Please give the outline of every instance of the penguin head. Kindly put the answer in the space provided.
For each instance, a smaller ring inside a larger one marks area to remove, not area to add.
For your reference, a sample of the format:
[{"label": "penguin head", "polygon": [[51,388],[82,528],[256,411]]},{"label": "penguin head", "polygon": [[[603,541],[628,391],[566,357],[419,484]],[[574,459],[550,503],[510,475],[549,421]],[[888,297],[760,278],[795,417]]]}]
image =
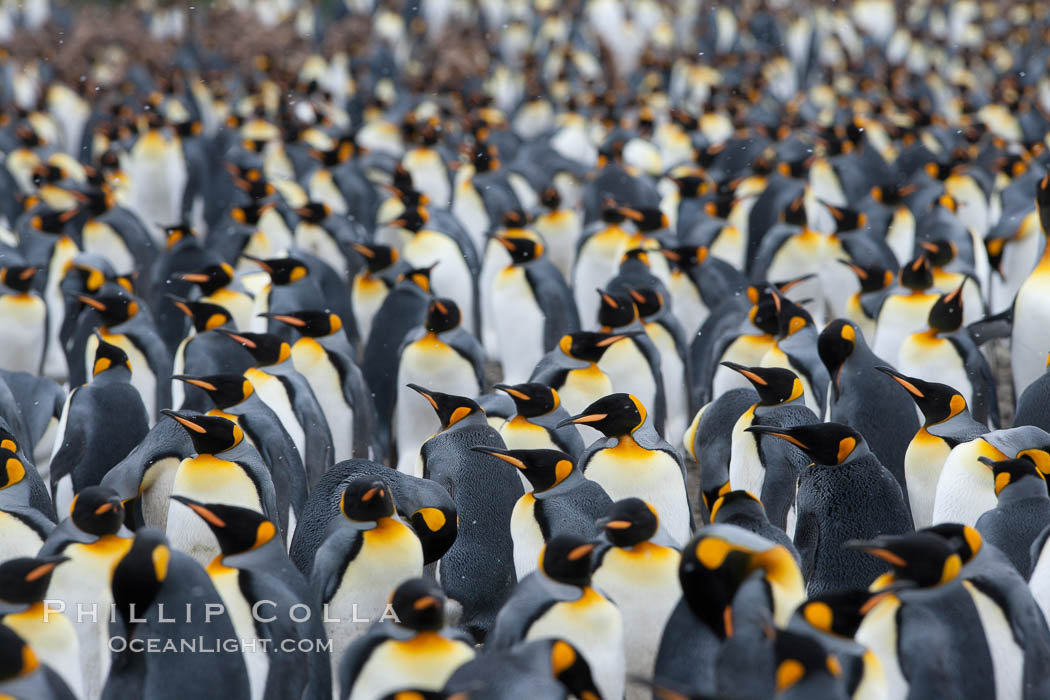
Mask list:
[{"label": "penguin head", "polygon": [[203,415],[190,411],[176,411],[169,409],[162,409],[161,413],[174,419],[188,433],[197,455],[211,455],[220,453],[233,448],[241,443],[244,437],[242,429],[234,422],[224,417]]},{"label": "penguin head", "polygon": [[276,206],[274,202],[254,202],[232,207],[230,211],[230,217],[237,223],[254,227],[258,225],[262,215]]},{"label": "penguin head", "polygon": [[772,294],[778,318],[777,334],[783,338],[789,337],[808,327],[813,327],[812,317],[804,308],[774,290]]},{"label": "penguin head", "polygon": [[722,494],[716,498],[710,508],[710,523],[723,522],[735,515],[747,513],[766,518],[764,506],[759,498],[746,490],[735,490]]},{"label": "penguin head", "polygon": [[222,327],[232,322],[232,317],[229,311],[224,307],[214,303],[198,301],[189,301],[173,295],[168,295],[174,306],[189,318],[196,332],[200,333]]},{"label": "penguin head", "polygon": [[684,272],[703,263],[709,256],[709,251],[707,246],[685,246],[670,248],[664,248],[660,251],[668,260],[674,269]]},{"label": "penguin head", "polygon": [[539,258],[543,256],[545,252],[544,246],[541,242],[524,237],[516,237],[496,236],[495,240],[503,246],[508,252],[514,264],[523,264]]},{"label": "penguin head", "polygon": [[892,270],[876,265],[861,266],[846,260],[839,260],[840,263],[847,266],[852,270],[860,285],[860,292],[863,294],[878,291],[887,288],[893,283],[895,275]]},{"label": "penguin head", "polygon": [[32,674],[40,667],[39,659],[29,646],[14,630],[7,626],[0,626],[0,682],[5,682]]},{"label": "penguin head", "polygon": [[414,208],[406,208],[398,218],[392,220],[387,224],[390,226],[404,229],[413,233],[417,233],[424,228],[429,219],[429,214],[424,207],[419,206]]},{"label": "penguin head", "polygon": [[26,293],[31,288],[36,275],[40,268],[37,266],[7,266],[0,269],[0,283],[18,293]]},{"label": "penguin head", "polygon": [[942,268],[951,263],[957,254],[957,247],[953,242],[943,239],[936,239],[938,240],[920,242],[919,245],[923,250],[926,257],[933,268]]},{"label": "penguin head", "polygon": [[445,554],[455,541],[458,530],[458,516],[454,507],[446,506],[423,506],[410,515],[409,520],[421,543],[425,563],[437,561]]},{"label": "penguin head", "polygon": [[745,429],[749,432],[769,435],[787,441],[800,449],[817,465],[839,465],[861,457],[869,452],[865,441],[859,433],[846,425],[828,422],[785,428],[757,425],[750,426]]},{"label": "penguin head", "polygon": [[513,450],[497,447],[473,446],[472,451],[488,454],[515,467],[529,482],[537,494],[544,492],[560,484],[573,474],[575,466],[570,456],[558,450],[550,449],[517,449]]},{"label": "penguin head", "polygon": [[637,288],[629,290],[629,294],[634,302],[640,317],[644,319],[653,317],[659,314],[664,306],[664,300],[662,294],[654,288]]},{"label": "penguin head", "polygon": [[967,563],[979,553],[983,545],[983,539],[977,528],[957,523],[943,523],[922,529],[922,532],[932,533],[947,542],[960,557],[963,564]]},{"label": "penguin head", "polygon": [[40,556],[38,557],[21,557],[7,560],[0,564],[0,599],[9,603],[30,604],[43,600],[46,595],[54,569],[70,558],[65,556]]},{"label": "penguin head", "polygon": [[867,224],[867,216],[864,212],[853,209],[831,205],[825,202],[821,202],[831,215],[834,220],[836,229],[836,233],[840,233],[860,230],[865,228]]},{"label": "penguin head", "polygon": [[846,548],[867,553],[885,561],[891,567],[891,572],[876,579],[872,586],[873,592],[893,588],[920,587],[933,587],[952,581],[958,575],[963,563],[962,558],[949,541],[933,532],[920,530],[906,535],[884,535],[865,541],[851,541],[846,543]]},{"label": "penguin head", "polygon": [[628,218],[622,207],[618,206],[614,200],[610,199],[606,199],[601,205],[600,214],[601,221],[607,224],[616,224],[623,223]]},{"label": "penguin head", "polygon": [[659,527],[659,517],[652,505],[638,498],[632,497],[615,502],[607,510],[604,517],[596,522],[606,538],[614,545],[620,547],[630,547],[649,540],[655,535]]},{"label": "penguin head", "polygon": [[1035,479],[1042,483],[1045,489],[1046,479],[1042,472],[1036,467],[1035,462],[1026,457],[996,461],[984,456],[977,458],[980,462],[991,468],[994,475],[994,482],[995,492],[998,497],[1006,487],[1027,478]]},{"label": "penguin head", "polygon": [[204,390],[218,409],[225,409],[243,402],[255,392],[249,380],[240,375],[230,374],[220,374],[195,377],[184,375],[173,375],[172,378]]},{"label": "penguin head", "polygon": [[555,211],[559,209],[561,205],[561,197],[560,193],[556,187],[552,185],[544,189],[540,194],[540,201],[543,206],[550,211]]},{"label": "penguin head", "polygon": [[638,319],[638,312],[633,300],[629,294],[614,292],[598,289],[597,292],[601,298],[598,314],[598,324],[606,329],[610,329],[626,326]]},{"label": "penguin head", "polygon": [[30,220],[30,226],[37,231],[48,234],[56,235],[64,233],[67,224],[75,218],[80,211],[76,208],[60,211],[41,208]]},{"label": "penguin head", "polygon": [[293,328],[305,337],[320,338],[329,336],[341,330],[343,326],[341,318],[337,315],[327,310],[322,311],[316,310],[301,310],[297,311],[276,314],[272,313],[264,313],[259,315],[280,322]]},{"label": "penguin head", "polygon": [[0,447],[0,463],[3,467],[0,471],[0,490],[5,489],[20,483],[25,479],[26,473],[26,467],[18,457],[15,452],[5,447]]},{"label": "penguin head", "polygon": [[779,405],[802,398],[804,389],[801,381],[793,371],[781,368],[769,367],[747,367],[728,361],[720,364],[743,375],[753,386],[759,394],[759,405],[766,406]]},{"label": "penguin head", "polygon": [[[782,213],[782,218],[783,222],[790,225],[804,227],[808,226],[808,221],[804,198],[799,196],[788,204]],[[781,163],[781,167],[787,164]]]},{"label": "penguin head", "polygon": [[573,424],[584,425],[600,431],[607,437],[619,437],[631,434],[643,425],[648,414],[642,402],[632,395],[624,393],[616,393],[601,398],[590,404],[581,414],[562,421],[557,427]]},{"label": "penguin head", "polygon": [[511,397],[515,405],[516,414],[528,419],[545,415],[558,408],[560,404],[560,398],[556,390],[544,384],[535,382],[515,385],[495,384],[493,388],[502,391]]},{"label": "penguin head", "polygon": [[237,332],[219,328],[219,332],[238,343],[250,353],[258,366],[269,366],[288,360],[291,356],[291,349],[288,342],[273,334],[265,333]]},{"label": "penguin head", "polygon": [[413,284],[425,292],[430,293],[431,289],[431,274],[434,264],[426,268],[413,268],[404,272],[398,276],[398,282],[407,282]]},{"label": "penguin head", "polygon": [[308,276],[309,270],[305,263],[292,257],[261,259],[248,256],[244,256],[254,262],[268,274],[273,285],[281,286],[290,285]]},{"label": "penguin head", "polygon": [[70,517],[74,525],[83,532],[100,537],[117,533],[125,522],[125,510],[124,505],[117,492],[109,488],[100,486],[91,486],[85,488],[75,495],[70,508]]},{"label": "penguin head", "polygon": [[115,368],[126,368],[128,372],[133,371],[127,354],[119,347],[105,341],[101,334],[96,331],[95,335],[98,340],[98,345],[95,352],[92,370],[92,377],[97,376],[102,373]]},{"label": "penguin head", "polygon": [[591,578],[592,556],[595,544],[579,536],[568,534],[563,534],[554,537],[544,546],[540,554],[539,569],[552,580],[572,586],[585,587],[590,585]]},{"label": "penguin head", "polygon": [[[798,697],[814,697],[813,693],[827,684],[840,687],[844,694],[845,688],[841,686],[842,668],[836,655],[828,652],[823,643],[813,636],[779,629],[774,642],[775,678],[778,697],[782,694],[787,694],[793,689],[800,691]],[[830,694],[825,696],[821,692],[819,696],[834,697]]]},{"label": "penguin head", "polygon": [[956,331],[961,327],[963,319],[963,312],[962,291],[965,280],[963,284],[948,294],[941,295],[931,308],[928,317],[928,324],[932,330],[943,333],[950,333]]},{"label": "penguin head", "polygon": [[325,204],[321,202],[311,201],[300,207],[295,210],[301,219],[307,223],[319,225],[331,214],[330,208]]},{"label": "penguin head", "polygon": [[457,328],[461,322],[461,313],[459,307],[453,300],[445,298],[436,298],[429,303],[423,327],[430,333],[439,334]]},{"label": "penguin head", "polygon": [[625,338],[635,335],[635,333],[605,333],[585,331],[579,331],[563,336],[559,341],[559,349],[567,356],[587,362],[597,363],[611,345]]},{"label": "penguin head", "polygon": [[227,263],[206,266],[196,272],[179,274],[178,278],[184,281],[192,283],[198,286],[204,295],[210,295],[230,284],[234,279],[234,269]]},{"label": "penguin head", "polygon": [[886,206],[895,208],[904,204],[907,197],[914,193],[919,189],[918,185],[914,184],[899,186],[893,183],[889,183],[879,186],[873,187],[870,192],[871,197],[876,201]]},{"label": "penguin head", "polygon": [[843,319],[836,319],[827,324],[818,337],[817,345],[818,353],[823,363],[832,377],[836,378],[841,368],[852,354],[856,346],[857,326],[853,322]]},{"label": "penguin head", "polygon": [[211,529],[217,540],[223,555],[233,555],[253,550],[266,544],[277,536],[276,526],[261,514],[250,509],[222,504],[206,504],[181,496],[170,497],[191,509]]},{"label": "penguin head", "polygon": [[923,254],[902,266],[899,273],[899,281],[901,286],[914,292],[920,292],[930,288],[933,284],[933,279],[932,268],[927,257]]},{"label": "penguin head", "polygon": [[866,607],[873,596],[868,590],[854,589],[826,593],[811,597],[796,609],[795,615],[802,617],[808,624],[824,633],[852,639],[863,619]]},{"label": "penguin head", "polygon": [[371,477],[358,477],[349,482],[343,492],[340,499],[340,510],[346,518],[358,522],[376,521],[394,515],[394,504],[392,494],[389,486],[384,480]]},{"label": "penguin head", "polygon": [[121,614],[128,626],[141,619],[167,579],[172,556],[172,551],[166,538],[160,530],[148,527],[137,530],[130,548],[118,562],[112,573],[111,586],[115,607]]},{"label": "penguin head", "polygon": [[375,273],[380,272],[388,268],[400,258],[397,249],[383,245],[368,245],[360,243],[351,243],[352,249],[362,256],[370,273]]},{"label": "penguin head", "polygon": [[107,292],[94,296],[78,295],[77,299],[83,306],[90,307],[97,311],[103,325],[108,327],[118,325],[136,315],[140,310],[138,302],[125,293],[115,292]]},{"label": "penguin head", "polygon": [[476,402],[466,397],[432,391],[415,384],[408,384],[407,386],[417,392],[430,403],[441,423],[442,430],[448,429],[469,416],[482,414],[481,409]]},{"label": "penguin head", "polygon": [[603,700],[595,684],[590,666],[585,659],[573,645],[564,639],[555,639],[550,642],[550,650],[551,670],[554,678],[560,682],[572,696],[584,700]]},{"label": "penguin head", "polygon": [[655,207],[643,208],[631,208],[621,207],[621,211],[625,217],[634,222],[639,231],[646,233],[657,231],[669,227],[669,221],[664,213],[660,209]]},{"label": "penguin head", "polygon": [[390,600],[391,607],[400,625],[416,631],[437,631],[445,626],[445,615],[446,597],[441,587],[433,580],[422,578],[414,578],[401,583],[394,591]]},{"label": "penguin head", "polygon": [[966,400],[958,391],[948,385],[924,381],[918,378],[904,375],[889,367],[881,366],[874,368],[889,376],[908,392],[924,416],[924,426],[931,426],[948,420],[956,416],[968,411]]},{"label": "penguin head", "polygon": [[527,214],[522,209],[510,209],[503,213],[501,220],[501,224],[504,229],[515,229],[519,230],[524,228],[528,224],[529,218]]}]

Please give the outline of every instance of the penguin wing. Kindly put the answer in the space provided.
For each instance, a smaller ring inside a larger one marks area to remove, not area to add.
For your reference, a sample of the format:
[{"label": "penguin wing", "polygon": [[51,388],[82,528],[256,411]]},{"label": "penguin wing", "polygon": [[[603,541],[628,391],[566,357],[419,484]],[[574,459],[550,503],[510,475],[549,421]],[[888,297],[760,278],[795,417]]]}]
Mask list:
[{"label": "penguin wing", "polygon": [[688,359],[694,369],[691,388],[692,406],[702,406],[711,399],[712,382],[720,360],[728,346],[743,333],[741,326],[747,319],[747,306],[738,302],[727,302],[712,311],[690,343]]},{"label": "penguin wing", "polygon": [[506,602],[497,615],[495,623],[486,640],[486,647],[493,651],[507,649],[525,638],[531,625],[553,605],[560,601],[557,590],[552,586],[548,585],[547,580],[541,572],[533,572],[519,582]]},{"label": "penguin wing", "polygon": [[816,555],[820,544],[819,540],[820,524],[815,512],[802,509],[803,504],[799,502],[794,541],[795,548],[798,552],[800,560],[800,568],[805,580],[810,580],[816,564]]},{"label": "penguin wing", "polygon": [[338,528],[328,536],[318,549],[315,555],[310,577],[317,599],[323,604],[330,601],[338,589],[343,573],[360,551],[363,544],[363,537],[360,531],[350,526],[343,526]]},{"label": "penguin wing", "polygon": [[953,334],[947,337],[958,354],[963,358],[964,368],[973,388],[973,401],[972,414],[977,421],[990,424],[996,429],[1000,424],[1000,418],[997,395],[996,381],[988,362],[984,355],[964,330]]},{"label": "penguin wing", "polygon": [[347,647],[338,663],[337,677],[342,699],[349,697],[359,674],[375,650],[382,644],[396,637],[396,629],[392,623],[383,621],[372,625],[364,635],[355,640]]},{"label": "penguin wing", "polygon": [[149,467],[161,459],[172,457],[181,460],[194,453],[193,445],[185,430],[174,419],[164,416],[153,427],[143,440],[120,462],[109,470],[102,480],[100,485],[114,489],[125,500],[137,498],[140,494],[142,478]]},{"label": "penguin wing", "polygon": [[300,374],[293,370],[288,375],[276,375],[287,393],[295,416],[303,428],[306,442],[306,454],[301,456],[310,482],[314,483],[332,464],[334,457],[331,432],[321,407],[308,381]]},{"label": "penguin wing", "polygon": [[238,422],[246,433],[250,434],[265,464],[270,467],[275,489],[284,498],[288,499],[297,515],[301,514],[307,495],[305,471],[302,461],[287,431],[270,408],[260,401],[254,410],[238,415]]},{"label": "penguin wing", "polygon": [[547,260],[540,259],[525,267],[525,274],[539,307],[544,315],[544,351],[550,351],[555,347],[562,336],[580,330],[580,321],[572,294],[557,268]]},{"label": "penguin wing", "polygon": [[460,327],[441,334],[441,340],[446,343],[471,364],[478,382],[479,389],[483,389],[485,385],[484,376],[484,352],[476,338],[463,328]]},{"label": "penguin wing", "polygon": [[65,393],[60,385],[49,377],[36,376],[26,372],[14,372],[2,370],[0,376],[9,388],[28,431],[32,445],[37,445],[49,426],[51,420],[59,417],[65,401]]},{"label": "penguin wing", "polygon": [[135,323],[137,316],[122,325],[135,324],[126,331],[121,331],[119,326],[113,329],[117,333],[124,332],[132,343],[145,355],[150,368],[156,376],[156,403],[157,409],[169,407],[171,403],[171,390],[172,356],[156,328],[151,323],[141,322]]}]

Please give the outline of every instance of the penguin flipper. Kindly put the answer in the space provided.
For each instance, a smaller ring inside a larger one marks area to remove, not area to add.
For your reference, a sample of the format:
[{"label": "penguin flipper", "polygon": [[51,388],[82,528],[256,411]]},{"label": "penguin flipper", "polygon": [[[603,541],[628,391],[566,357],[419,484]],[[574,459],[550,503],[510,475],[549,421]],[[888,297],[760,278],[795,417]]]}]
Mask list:
[{"label": "penguin flipper", "polygon": [[373,652],[378,646],[391,639],[395,628],[391,622],[383,621],[372,625],[364,635],[354,641],[347,647],[338,663],[337,677],[341,700],[349,697],[357,678]]},{"label": "penguin flipper", "polygon": [[803,512],[797,520],[794,541],[794,545],[800,556],[800,568],[806,582],[811,578],[816,566],[816,555],[819,545],[819,536],[820,528],[815,514],[808,512]]},{"label": "penguin flipper", "polygon": [[577,309],[571,292],[558,271],[548,260],[545,266],[539,266],[542,259],[525,267],[526,280],[533,291],[538,306],[544,314],[544,352],[554,349],[562,335],[580,330],[580,322]]},{"label": "penguin flipper", "polygon": [[967,325],[965,329],[969,336],[978,347],[990,341],[1010,337],[1013,325],[1013,303],[1010,307],[1001,312],[984,318]]},{"label": "penguin flipper", "polygon": [[344,526],[337,529],[327,537],[316,552],[310,577],[317,599],[323,604],[330,601],[338,589],[341,578],[346,568],[356,556],[363,545],[363,538],[360,531],[350,526]]},{"label": "penguin flipper", "polygon": [[[290,652],[280,645],[286,640],[300,641],[315,633],[318,610],[312,605],[310,620],[303,622],[295,622],[292,617],[291,606],[308,602],[301,600],[279,580],[269,575],[242,569],[239,575],[242,587],[249,601],[266,601],[274,604],[269,615],[255,615],[255,627],[259,638],[272,640],[268,656],[270,664],[266,682],[266,690],[263,700],[281,700],[285,698],[322,697],[317,692],[320,688],[314,687],[314,695],[304,696],[305,691],[320,665],[315,662],[314,656],[322,657],[325,677],[330,673],[327,650],[315,649],[308,655],[296,644],[295,651]],[[330,686],[325,689],[330,693]]]}]

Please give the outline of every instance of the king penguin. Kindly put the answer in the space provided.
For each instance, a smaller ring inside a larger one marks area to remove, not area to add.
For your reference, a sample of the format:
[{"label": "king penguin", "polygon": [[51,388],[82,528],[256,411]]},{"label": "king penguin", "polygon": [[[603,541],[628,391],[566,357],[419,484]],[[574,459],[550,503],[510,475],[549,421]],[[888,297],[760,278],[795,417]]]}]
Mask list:
[{"label": "king penguin", "polygon": [[619,393],[606,396],[591,404],[581,413],[566,420],[564,424],[586,425],[600,431],[604,437],[591,444],[580,458],[578,465],[585,475],[603,487],[610,497],[617,500],[632,497],[641,498],[655,507],[665,532],[678,544],[686,542],[694,526],[686,490],[684,465],[676,451],[658,435],[648,421],[646,408],[635,396]]},{"label": "king penguin", "polygon": [[226,262],[207,266],[195,272],[180,273],[178,277],[183,281],[192,283],[200,289],[201,295],[199,301],[219,305],[228,311],[235,327],[242,330],[248,330],[252,324],[254,304],[253,298],[237,284],[233,267]]},{"label": "king penguin", "polygon": [[0,367],[12,371],[23,371],[36,374],[41,372],[48,340],[48,310],[43,298],[33,288],[38,267],[9,265],[0,269],[0,324],[8,330],[3,355],[0,359]]},{"label": "king penguin", "polygon": [[70,700],[76,698],[72,691],[56,670],[41,661],[37,655],[16,632],[0,624],[0,666],[3,670],[0,674],[0,692],[14,698],[33,698],[37,700]]},{"label": "king penguin", "polygon": [[544,384],[557,391],[567,413],[573,414],[581,411],[594,401],[613,392],[612,382],[608,375],[598,367],[598,363],[611,345],[625,338],[627,334],[615,334],[581,331],[561,337],[557,348],[546,354],[533,370],[528,382]]},{"label": "king penguin", "polygon": [[1021,575],[1027,579],[1032,570],[1031,549],[1039,534],[1050,525],[1050,496],[1047,492],[1046,479],[1032,460],[1026,457],[1015,459],[996,461],[981,457],[981,461],[992,468],[994,478],[997,503],[995,508],[984,513],[977,521],[975,528],[987,542],[1001,550],[1010,560]]},{"label": "king penguin", "polygon": [[499,429],[500,434],[509,449],[555,449],[567,453],[574,461],[583,453],[585,446],[578,430],[571,426],[556,427],[569,417],[556,390],[542,383],[531,382],[517,385],[495,384],[494,388],[505,393],[513,402],[514,409]]},{"label": "king penguin", "polygon": [[[1014,300],[1011,342],[1011,367],[1013,374],[1014,395],[1019,396],[1027,386],[1037,379],[1043,371],[1043,365],[1050,342],[1050,313],[1042,302],[1050,289],[1050,245],[1044,245],[1043,252],[1037,264],[1020,287]],[[1036,195],[1037,210],[1044,238],[1050,238],[1050,173],[1038,183]]]}]

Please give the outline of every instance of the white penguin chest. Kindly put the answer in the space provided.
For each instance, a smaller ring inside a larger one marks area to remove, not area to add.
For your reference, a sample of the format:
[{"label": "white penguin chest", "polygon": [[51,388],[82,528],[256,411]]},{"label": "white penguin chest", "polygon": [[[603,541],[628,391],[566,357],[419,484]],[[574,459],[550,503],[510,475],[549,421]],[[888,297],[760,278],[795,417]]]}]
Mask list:
[{"label": "white penguin chest", "polygon": [[494,278],[492,292],[493,318],[499,355],[504,372],[504,381],[512,384],[526,381],[544,353],[545,314],[539,306],[523,269],[517,266],[511,266],[503,270]]},{"label": "white penguin chest", "polygon": [[517,580],[521,581],[525,576],[537,569],[540,552],[545,544],[545,539],[535,516],[535,510],[537,502],[531,491],[521,497],[516,503],[512,512],[510,526],[513,546],[515,569]]},{"label": "white penguin chest", "polygon": [[992,471],[978,460],[982,456],[997,460],[1007,459],[1006,455],[981,438],[955,446],[945,461],[937,486],[934,505],[933,524],[951,522],[974,526],[980,515],[996,506],[997,500],[995,493]]},{"label": "white penguin chest", "polygon": [[371,654],[360,670],[349,696],[350,700],[370,700],[407,687],[429,690],[440,690],[458,667],[474,658],[475,651],[465,643],[448,639],[435,632],[423,632],[408,640],[400,641],[390,640],[379,645]]}]

